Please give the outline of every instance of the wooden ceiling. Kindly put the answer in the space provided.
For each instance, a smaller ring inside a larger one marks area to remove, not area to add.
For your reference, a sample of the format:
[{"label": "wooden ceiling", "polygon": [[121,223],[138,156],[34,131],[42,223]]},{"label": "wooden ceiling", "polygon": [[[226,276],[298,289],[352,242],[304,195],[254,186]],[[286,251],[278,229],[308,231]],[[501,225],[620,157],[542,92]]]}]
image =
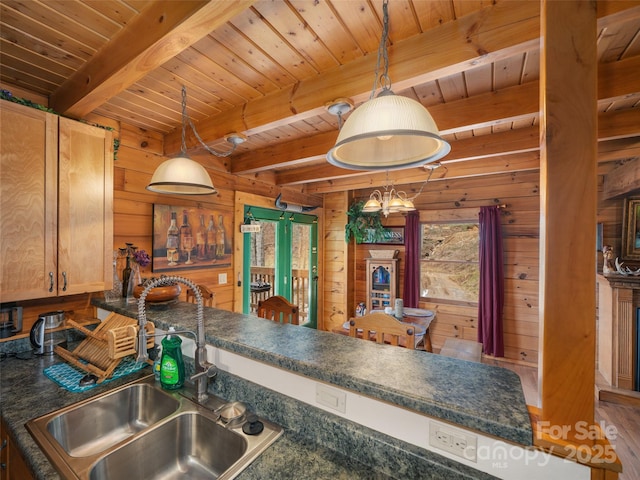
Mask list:
[{"label": "wooden ceiling", "polygon": [[[99,115],[164,135],[166,155],[180,152],[181,88],[187,86],[188,113],[202,139],[215,150],[227,151],[226,133],[242,132],[249,137],[228,159],[213,161],[190,132],[186,141],[191,155],[213,168],[283,186],[293,186],[309,194],[366,187],[383,182],[388,173],[354,172],[330,166],[324,156],[337,138],[338,118],[326,112],[326,104],[337,98],[350,98],[356,106],[370,97],[382,24],[381,0],[192,0],[170,1],[117,0],[2,0],[0,7],[0,82],[45,95],[54,111],[77,118]],[[395,93],[414,98],[426,105],[453,149],[433,176],[442,179],[539,169],[538,147],[540,3],[536,1],[434,0],[390,0],[390,76]],[[597,34],[599,63],[599,160],[604,170],[640,155],[640,4],[636,1],[599,1]],[[425,179],[425,169],[417,168],[388,174],[397,185]]]}]

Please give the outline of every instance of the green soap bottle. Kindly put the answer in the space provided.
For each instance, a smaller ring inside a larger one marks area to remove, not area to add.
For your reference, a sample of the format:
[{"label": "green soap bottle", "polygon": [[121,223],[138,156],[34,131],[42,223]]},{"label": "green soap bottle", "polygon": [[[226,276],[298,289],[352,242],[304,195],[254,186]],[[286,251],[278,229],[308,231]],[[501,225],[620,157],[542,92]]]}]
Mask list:
[{"label": "green soap bottle", "polygon": [[172,334],[176,330],[170,326],[167,336],[162,341],[162,353],[160,365],[160,378],[162,389],[171,390],[182,388],[184,383],[185,371],[181,348],[182,341],[179,336]]}]

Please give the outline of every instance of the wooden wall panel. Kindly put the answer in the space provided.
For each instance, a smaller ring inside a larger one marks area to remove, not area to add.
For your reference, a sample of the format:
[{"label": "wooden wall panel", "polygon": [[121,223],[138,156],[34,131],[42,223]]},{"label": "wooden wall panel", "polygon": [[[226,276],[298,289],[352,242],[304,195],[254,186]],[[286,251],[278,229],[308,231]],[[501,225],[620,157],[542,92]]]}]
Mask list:
[{"label": "wooden wall panel", "polygon": [[350,203],[350,195],[346,192],[338,192],[325,195],[323,205],[324,243],[324,252],[320,267],[321,277],[321,287],[323,291],[324,301],[319,307],[319,317],[318,328],[329,331],[341,328],[342,324],[348,320],[354,300],[353,290],[347,287],[354,284],[354,262],[349,260],[352,248],[352,242],[348,244],[344,241],[344,229],[347,219],[346,212]]},{"label": "wooden wall panel", "polygon": [[[513,174],[497,175],[479,178],[449,179],[429,182],[422,193],[414,202],[419,210],[421,222],[436,222],[477,221],[480,206],[499,204],[507,205],[502,211],[504,251],[505,297],[504,322],[506,358],[513,360],[537,363],[538,321],[539,220],[539,172],[522,172]],[[436,317],[431,327],[432,344],[437,352],[447,337],[477,340],[477,304],[458,305],[422,302],[419,306],[436,311]],[[365,280],[363,272],[356,275],[355,292],[356,299],[365,298]],[[359,245],[356,249],[356,265],[363,264],[370,245]],[[400,289],[402,293],[404,265],[404,247],[395,247],[399,249]],[[404,217],[391,214],[385,223],[389,225],[404,225]],[[356,191],[356,198],[367,198],[368,190]]]}]

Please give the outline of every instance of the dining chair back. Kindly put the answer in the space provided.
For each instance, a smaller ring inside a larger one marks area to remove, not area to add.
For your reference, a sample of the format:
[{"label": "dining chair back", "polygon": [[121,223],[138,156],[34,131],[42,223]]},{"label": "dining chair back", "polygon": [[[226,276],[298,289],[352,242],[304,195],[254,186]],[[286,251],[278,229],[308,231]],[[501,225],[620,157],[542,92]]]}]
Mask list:
[{"label": "dining chair back", "polygon": [[[203,301],[203,306],[216,307],[215,293],[210,290],[209,288],[201,284],[196,285],[201,293]],[[196,303],[196,297],[194,291],[190,288],[188,288],[186,294],[187,302]]]},{"label": "dining chair back", "polygon": [[409,349],[415,349],[415,327],[404,323],[392,316],[381,312],[374,312],[360,317],[354,317],[350,319],[349,326],[349,335],[352,337],[374,340],[378,343],[387,343],[396,346],[404,346]]},{"label": "dining chair back", "polygon": [[290,323],[294,325],[299,325],[299,310],[297,305],[292,304],[284,297],[277,295],[260,301],[259,300],[257,313],[258,317],[268,319],[280,323]]}]

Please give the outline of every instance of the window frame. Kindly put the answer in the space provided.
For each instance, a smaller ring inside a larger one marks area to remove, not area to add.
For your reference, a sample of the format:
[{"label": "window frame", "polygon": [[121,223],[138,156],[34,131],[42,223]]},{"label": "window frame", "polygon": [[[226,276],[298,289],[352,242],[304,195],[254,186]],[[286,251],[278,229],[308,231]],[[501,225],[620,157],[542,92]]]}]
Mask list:
[{"label": "window frame", "polygon": [[420,301],[430,303],[470,306],[478,306],[478,298],[474,301],[464,300],[458,300],[450,298],[443,298],[423,295],[424,289],[422,285],[422,281],[423,265],[427,264],[432,261],[437,262],[455,264],[476,264],[479,275],[480,267],[480,263],[479,259],[475,262],[456,260],[427,260],[423,255],[422,247],[424,228],[425,225],[475,225],[478,229],[478,246],[479,244],[479,220],[458,219],[449,221],[420,221],[420,255],[419,264],[420,268],[419,272],[420,278]]}]

